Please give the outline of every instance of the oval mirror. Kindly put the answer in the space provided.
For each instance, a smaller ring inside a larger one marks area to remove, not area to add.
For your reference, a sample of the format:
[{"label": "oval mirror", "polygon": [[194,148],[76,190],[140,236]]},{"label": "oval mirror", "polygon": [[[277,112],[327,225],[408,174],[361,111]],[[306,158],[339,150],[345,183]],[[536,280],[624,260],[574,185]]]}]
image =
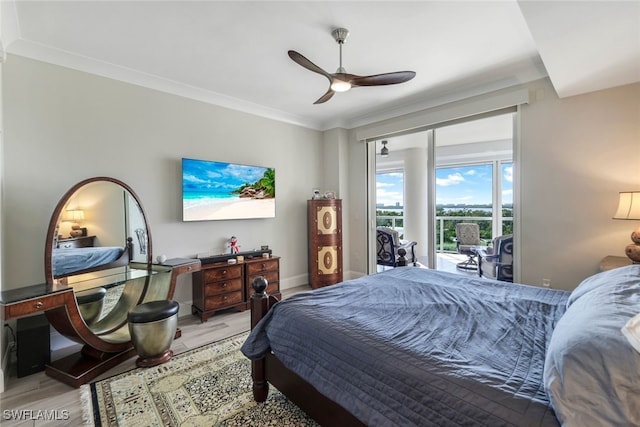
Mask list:
[{"label": "oval mirror", "polygon": [[[146,214],[138,197],[130,187],[117,179],[106,177],[95,177],[83,181],[75,185],[61,198],[54,211],[50,220],[45,248],[45,276],[48,284],[72,284],[74,277],[98,277],[102,273],[118,268],[125,268],[132,262],[146,264],[147,269],[151,269],[152,259],[151,236]],[[101,313],[82,312],[84,307],[92,307],[92,304],[81,304],[81,299],[90,303],[93,298],[103,298],[104,289],[99,289],[97,293],[85,287],[81,293],[76,293],[80,310],[88,326],[108,313],[109,307],[104,307]],[[116,302],[120,299],[119,290],[114,286],[106,300]],[[95,280],[97,288],[101,281]],[[89,283],[86,279],[82,283]]]}]

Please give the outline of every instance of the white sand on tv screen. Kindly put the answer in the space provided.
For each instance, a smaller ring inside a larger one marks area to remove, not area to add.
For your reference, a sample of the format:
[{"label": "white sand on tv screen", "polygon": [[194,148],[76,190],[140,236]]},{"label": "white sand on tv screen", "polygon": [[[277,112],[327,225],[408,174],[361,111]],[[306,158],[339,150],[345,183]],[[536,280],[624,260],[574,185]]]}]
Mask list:
[{"label": "white sand on tv screen", "polygon": [[183,221],[190,221],[212,220],[229,219],[239,219],[266,218],[275,216],[275,198],[269,199],[234,199],[230,201],[214,201],[210,203],[202,203],[192,206],[185,206],[183,213]]}]

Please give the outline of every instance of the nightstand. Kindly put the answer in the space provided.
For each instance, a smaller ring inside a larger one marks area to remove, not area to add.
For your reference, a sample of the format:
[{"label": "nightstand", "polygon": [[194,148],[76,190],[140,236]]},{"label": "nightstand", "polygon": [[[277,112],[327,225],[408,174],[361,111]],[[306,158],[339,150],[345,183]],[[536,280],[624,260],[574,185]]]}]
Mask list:
[{"label": "nightstand", "polygon": [[62,249],[71,248],[94,247],[94,241],[96,236],[83,236],[80,237],[61,239],[58,240],[58,248]]},{"label": "nightstand", "polygon": [[601,272],[610,270],[621,267],[627,266],[632,264],[632,261],[628,257],[616,256],[607,256],[603,258],[599,265],[599,271]]}]

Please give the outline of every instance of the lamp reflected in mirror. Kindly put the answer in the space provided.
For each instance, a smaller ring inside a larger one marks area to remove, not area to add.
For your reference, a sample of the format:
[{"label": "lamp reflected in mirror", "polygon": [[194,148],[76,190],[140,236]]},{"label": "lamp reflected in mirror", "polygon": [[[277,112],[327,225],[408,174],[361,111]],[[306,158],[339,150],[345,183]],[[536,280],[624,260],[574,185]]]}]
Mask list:
[{"label": "lamp reflected in mirror", "polygon": [[71,226],[70,237],[77,237],[86,236],[87,232],[86,228],[81,228],[79,221],[83,221],[85,218],[84,211],[80,209],[68,209],[70,210],[65,210],[62,216],[62,222],[71,222]]},{"label": "lamp reflected in mirror", "polygon": [[[616,212],[613,217],[613,219],[633,220],[640,220],[640,191],[635,191],[631,192],[619,192],[619,204]],[[640,264],[640,226],[638,226],[631,234],[632,243],[626,246],[625,253],[629,259],[631,259],[634,264]]]}]

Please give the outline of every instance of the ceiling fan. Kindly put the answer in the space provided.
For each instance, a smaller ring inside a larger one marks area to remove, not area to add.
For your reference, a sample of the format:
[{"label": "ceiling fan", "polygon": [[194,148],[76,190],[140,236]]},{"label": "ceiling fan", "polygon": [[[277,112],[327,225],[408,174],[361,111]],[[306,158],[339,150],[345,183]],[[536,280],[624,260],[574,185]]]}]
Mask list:
[{"label": "ceiling fan", "polygon": [[405,82],[415,77],[416,73],[412,71],[404,71],[364,76],[346,73],[342,65],[342,47],[349,33],[348,29],[342,28],[336,28],[331,34],[340,47],[340,58],[339,67],[336,72],[332,74],[327,72],[296,51],[290,50],[288,52],[289,57],[304,68],[322,75],[328,78],[330,86],[327,92],[313,103],[318,104],[323,103],[331,99],[336,92],[344,92],[348,90],[352,87],[361,86],[375,86],[396,84]]}]

